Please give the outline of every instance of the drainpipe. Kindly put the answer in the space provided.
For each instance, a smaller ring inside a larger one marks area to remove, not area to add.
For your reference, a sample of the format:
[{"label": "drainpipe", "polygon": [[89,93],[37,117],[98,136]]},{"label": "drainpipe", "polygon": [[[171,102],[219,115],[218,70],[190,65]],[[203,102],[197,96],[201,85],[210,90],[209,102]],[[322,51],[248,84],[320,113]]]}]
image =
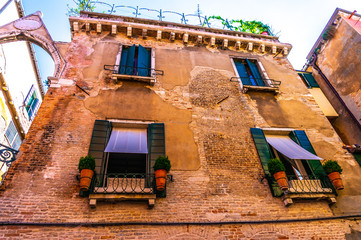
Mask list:
[{"label": "drainpipe", "polygon": [[349,114],[351,117],[355,122],[361,131],[361,125],[359,121],[358,120],[347,106],[346,104],[336,90],[328,79],[323,73],[322,71],[317,64],[317,55],[318,54],[314,53],[310,62],[311,66],[313,66],[318,72],[329,87],[335,95],[339,101]]}]

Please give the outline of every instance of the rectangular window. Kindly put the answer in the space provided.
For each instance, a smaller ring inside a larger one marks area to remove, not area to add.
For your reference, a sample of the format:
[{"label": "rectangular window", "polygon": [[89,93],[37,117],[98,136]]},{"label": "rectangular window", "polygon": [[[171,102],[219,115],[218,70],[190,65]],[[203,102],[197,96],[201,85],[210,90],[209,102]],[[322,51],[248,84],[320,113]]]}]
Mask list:
[{"label": "rectangular window", "polygon": [[261,74],[257,65],[257,61],[256,60],[242,59],[234,59],[235,66],[237,70],[239,76],[241,80],[243,85],[252,86],[266,86],[265,81]]},{"label": "rectangular window", "polygon": [[144,46],[138,45],[139,46],[134,45],[132,46],[123,46],[122,49],[121,58],[120,60],[118,73],[120,74],[140,76],[149,77],[151,76],[151,50],[143,47]]},{"label": "rectangular window", "polygon": [[[122,191],[122,185],[128,182],[118,179],[127,179],[132,178],[135,185],[144,184],[138,187],[150,187],[152,183],[153,167],[156,158],[161,155],[165,155],[164,123],[139,124],[139,128],[128,128],[123,126],[119,128],[116,123],[102,120],[96,120],[94,125],[92,137],[89,149],[89,154],[96,158],[96,169],[98,193],[100,187],[107,188],[111,182],[113,188],[116,181],[119,186],[114,192]],[[135,181],[135,179],[144,179],[141,181]],[[112,179],[110,183],[110,178]]]},{"label": "rectangular window", "polygon": [[11,147],[17,150],[18,150],[22,142],[19,135],[14,123],[11,121],[5,133],[5,135]]},{"label": "rectangular window", "polygon": [[39,105],[39,100],[37,97],[35,90],[34,85],[33,85],[30,90],[26,98],[25,99],[24,103],[26,110],[28,114],[29,119],[32,119],[35,115],[38,109],[40,104]]},{"label": "rectangular window", "polygon": [[251,128],[251,133],[253,137],[256,147],[259,156],[270,187],[274,196],[282,196],[283,193],[269,172],[267,164],[271,158],[279,158],[285,166],[287,178],[290,186],[289,193],[325,193],[330,193],[334,191],[332,186],[323,169],[320,160],[323,160],[316,155],[314,150],[304,131],[299,130],[289,131],[279,131],[265,130],[265,132],[259,128]]}]

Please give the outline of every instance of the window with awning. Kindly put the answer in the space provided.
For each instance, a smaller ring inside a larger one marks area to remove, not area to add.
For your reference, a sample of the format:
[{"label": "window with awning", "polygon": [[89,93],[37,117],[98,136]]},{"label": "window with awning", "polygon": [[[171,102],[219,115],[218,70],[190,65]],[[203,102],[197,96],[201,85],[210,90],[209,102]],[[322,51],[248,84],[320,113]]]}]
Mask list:
[{"label": "window with awning", "polygon": [[112,130],[109,141],[104,151],[104,152],[119,153],[133,153],[146,154],[148,153],[147,138],[147,129],[124,128],[116,128]]}]

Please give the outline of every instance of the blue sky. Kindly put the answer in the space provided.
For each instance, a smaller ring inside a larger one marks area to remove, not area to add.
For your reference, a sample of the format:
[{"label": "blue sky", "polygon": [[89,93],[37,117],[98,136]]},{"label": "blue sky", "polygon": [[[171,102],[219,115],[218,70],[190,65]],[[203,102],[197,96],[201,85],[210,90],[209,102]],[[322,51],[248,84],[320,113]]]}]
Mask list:
[{"label": "blue sky", "polygon": [[[295,69],[300,69],[306,61],[306,56],[321,33],[324,27],[334,11],[338,7],[351,11],[356,10],[361,13],[361,0],[305,0],[301,1],[291,0],[222,0],[224,1],[204,0],[193,1],[187,0],[180,1],[148,0],[127,0],[123,1],[115,0],[102,0],[102,2],[115,3],[115,5],[123,5],[154,9],[159,9],[189,14],[196,13],[198,3],[203,14],[208,16],[217,15],[230,19],[257,20],[269,25],[277,32],[279,32],[281,42],[290,43],[293,47],[288,58]],[[39,0],[22,0],[26,15],[40,10],[43,14],[43,20],[51,35],[55,41],[70,41],[70,26],[66,15],[67,9],[67,4],[73,5],[72,0],[57,0],[53,1]],[[127,8],[118,8],[116,15],[130,15],[134,10]],[[142,11],[141,18],[157,18],[153,12]],[[47,61],[39,57],[40,65]],[[170,14],[167,14],[165,20],[171,21]],[[46,69],[51,68],[44,63]],[[106,10],[97,8],[102,11]]]}]

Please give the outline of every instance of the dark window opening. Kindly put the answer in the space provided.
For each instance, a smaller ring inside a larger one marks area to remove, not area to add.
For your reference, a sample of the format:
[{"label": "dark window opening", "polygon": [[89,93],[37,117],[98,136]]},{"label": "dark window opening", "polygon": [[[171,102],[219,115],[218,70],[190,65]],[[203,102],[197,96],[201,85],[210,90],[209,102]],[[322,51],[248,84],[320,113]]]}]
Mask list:
[{"label": "dark window opening", "polygon": [[147,156],[146,154],[124,153],[109,153],[109,157],[108,161],[107,172],[108,174],[117,173],[146,173],[146,162]]}]

